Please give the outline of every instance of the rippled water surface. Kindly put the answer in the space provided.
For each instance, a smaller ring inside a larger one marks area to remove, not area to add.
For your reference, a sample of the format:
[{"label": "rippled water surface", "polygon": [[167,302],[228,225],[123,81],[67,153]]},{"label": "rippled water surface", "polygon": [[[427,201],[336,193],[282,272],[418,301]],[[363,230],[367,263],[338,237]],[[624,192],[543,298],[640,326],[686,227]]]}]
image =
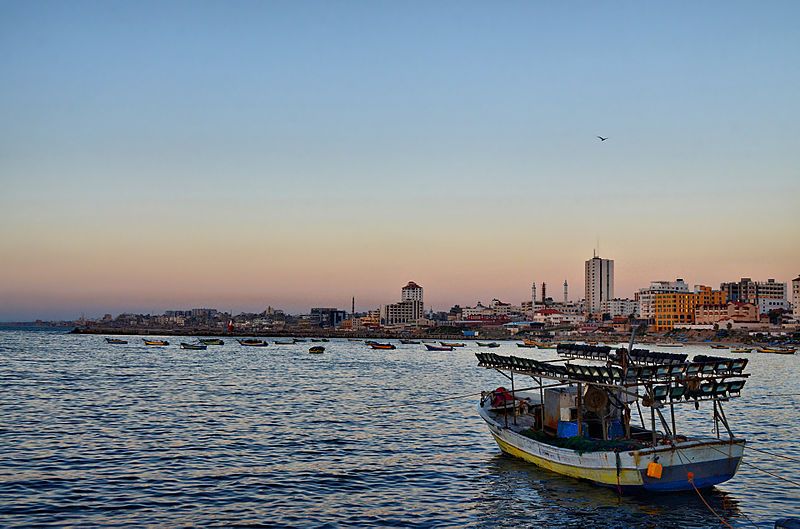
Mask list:
[{"label": "rippled water surface", "polygon": [[[136,337],[127,345],[107,345],[102,337],[13,330],[0,332],[0,526],[254,526],[353,527],[721,527],[719,522],[693,493],[653,497],[618,497],[615,492],[555,475],[501,454],[475,411],[475,397],[441,400],[507,384],[499,374],[476,367],[475,344],[453,352],[424,352],[421,345],[399,345],[395,351],[374,351],[356,342],[330,341],[323,355],[308,355],[308,344],[245,349],[232,340],[204,351],[144,347]],[[800,423],[797,412],[798,396],[765,397],[769,394],[799,394],[799,356],[751,354],[750,379],[741,397],[725,408],[735,431],[758,447],[794,458],[781,459],[756,451],[746,452],[747,463],[800,483]],[[703,494],[714,509],[736,527],[771,527],[775,517],[800,515],[800,488],[743,464],[735,479]],[[495,352],[551,359],[555,352],[517,349],[511,341]],[[684,424],[698,433],[710,434],[711,424],[692,415]],[[730,355],[698,345],[679,352]]]}]

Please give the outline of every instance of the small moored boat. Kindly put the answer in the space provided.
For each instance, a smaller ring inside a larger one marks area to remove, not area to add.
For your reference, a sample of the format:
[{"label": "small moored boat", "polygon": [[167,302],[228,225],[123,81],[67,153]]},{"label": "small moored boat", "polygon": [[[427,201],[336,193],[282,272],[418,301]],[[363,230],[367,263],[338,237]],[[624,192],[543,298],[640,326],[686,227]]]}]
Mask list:
[{"label": "small moored boat", "polygon": [[534,348],[538,347],[534,344],[524,343],[517,343],[517,346],[521,348]]},{"label": "small moored boat", "polygon": [[677,348],[685,346],[684,345],[680,343],[656,343],[655,345],[658,347],[673,347]]},{"label": "small moored boat", "polygon": [[314,354],[320,354],[324,352],[326,347],[322,346],[311,346],[313,347],[309,348],[309,353]]},{"label": "small moored boat", "polygon": [[107,338],[109,337],[105,338],[106,342],[110,344],[126,344],[129,342],[126,340],[114,338]]},{"label": "small moored boat", "polygon": [[192,350],[205,350],[207,349],[207,345],[200,343],[196,344],[192,344],[183,342],[180,343],[180,347],[181,349]]},{"label": "small moored boat", "polygon": [[396,349],[396,346],[392,344],[386,343],[373,343],[369,344],[372,349],[381,350],[392,350]]},{"label": "small moored boat", "polygon": [[729,347],[729,346],[722,344],[712,344],[709,346],[713,349],[717,349],[719,350],[724,349],[728,349]]},{"label": "small moored boat", "polygon": [[735,348],[731,349],[731,352],[737,354],[744,354],[751,353],[753,349],[751,348]]},{"label": "small moored boat", "polygon": [[483,342],[477,342],[477,345],[480,347],[495,348],[500,347],[500,344],[496,342],[491,342],[487,343]]},{"label": "small moored boat", "polygon": [[147,346],[168,346],[169,342],[165,340],[151,340],[143,339],[144,344]]},{"label": "small moored boat", "polygon": [[224,345],[224,341],[221,339],[214,338],[212,339],[201,339],[198,341],[202,344],[207,346],[212,345],[220,345],[218,346]]},{"label": "small moored boat", "polygon": [[285,341],[279,341],[277,340],[273,342],[276,345],[294,345],[294,340]]},{"label": "small moored boat", "polygon": [[256,347],[264,347],[268,346],[268,342],[258,339],[237,339],[238,343],[243,346]]},{"label": "small moored boat", "polygon": [[759,353],[785,354],[795,354],[796,350],[795,348],[785,347],[761,347],[757,349]]},{"label": "small moored boat", "polygon": [[426,343],[425,346],[428,351],[453,351],[453,347],[451,346],[438,346]]},{"label": "small moored boat", "polygon": [[419,341],[407,339],[401,339],[400,342],[402,344],[411,345],[420,344],[421,342]]},{"label": "small moored boat", "polygon": [[465,347],[465,343],[455,343],[443,342],[439,342],[441,346],[446,347]]},{"label": "small moored boat", "polygon": [[314,342],[327,342],[330,341],[326,338],[312,338],[311,341]]}]

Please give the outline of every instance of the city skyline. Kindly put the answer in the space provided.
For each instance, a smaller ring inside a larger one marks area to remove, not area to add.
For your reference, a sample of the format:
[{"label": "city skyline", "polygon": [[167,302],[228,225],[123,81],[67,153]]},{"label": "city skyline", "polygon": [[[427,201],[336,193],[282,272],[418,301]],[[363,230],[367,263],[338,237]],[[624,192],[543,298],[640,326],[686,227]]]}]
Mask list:
[{"label": "city skyline", "polygon": [[594,248],[615,261],[615,295],[624,298],[651,281],[676,279],[713,286],[745,276],[789,282],[800,273],[800,147],[800,73],[795,66],[800,37],[795,27],[800,5],[794,2],[711,4],[548,4],[413,3],[398,5],[349,2],[244,3],[236,6],[199,2],[117,4],[5,2],[0,9],[0,61],[4,77],[0,93],[0,320],[71,318],[78,315],[202,306],[231,310],[262,310],[268,304],[299,312],[313,306],[349,306],[352,295],[361,310],[395,301],[398,286],[412,279],[426,286],[426,304],[439,309],[496,297],[516,303],[527,298],[531,282],[548,281],[555,299],[565,278],[575,298],[583,289],[583,263]]}]

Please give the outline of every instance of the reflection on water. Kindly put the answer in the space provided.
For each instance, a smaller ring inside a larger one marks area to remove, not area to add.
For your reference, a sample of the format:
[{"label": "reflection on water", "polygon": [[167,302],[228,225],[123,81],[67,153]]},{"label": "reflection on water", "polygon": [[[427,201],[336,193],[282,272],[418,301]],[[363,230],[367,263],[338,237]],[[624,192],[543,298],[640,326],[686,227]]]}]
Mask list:
[{"label": "reflection on water", "polygon": [[[132,341],[128,346],[108,345],[101,337],[0,330],[0,519],[3,525],[220,526],[573,527],[720,527],[694,493],[618,497],[615,491],[565,478],[499,453],[469,399],[441,401],[439,397],[476,392],[505,383],[496,372],[475,368],[474,346],[450,353],[428,353],[419,345],[398,346],[396,351],[374,351],[359,343],[332,340],[323,355],[308,355],[303,344],[252,349],[229,344],[204,351],[183,351],[175,347],[151,349]],[[797,392],[790,382],[799,376],[796,357],[753,355],[745,397],[725,407],[735,430],[767,449],[779,449],[798,458],[797,398],[765,399],[760,394]],[[798,491],[744,466],[734,480],[704,494],[713,508],[736,527],[770,526],[777,516],[798,515]],[[781,475],[797,475],[799,464],[748,451],[747,460]],[[688,410],[684,428],[709,433],[708,410]],[[553,351],[520,350],[508,342],[498,351],[543,359],[553,356]],[[709,352],[686,347],[683,353]]]}]

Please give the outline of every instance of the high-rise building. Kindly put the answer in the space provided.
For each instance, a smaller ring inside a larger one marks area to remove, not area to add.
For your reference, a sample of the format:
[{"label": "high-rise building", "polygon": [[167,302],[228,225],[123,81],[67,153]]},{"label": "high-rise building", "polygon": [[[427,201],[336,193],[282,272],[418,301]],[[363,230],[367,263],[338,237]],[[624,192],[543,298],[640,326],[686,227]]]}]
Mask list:
[{"label": "high-rise building", "polygon": [[410,280],[407,285],[402,288],[401,293],[401,301],[416,301],[423,302],[423,288],[414,282]]},{"label": "high-rise building", "polygon": [[401,291],[401,301],[398,303],[389,304],[382,307],[381,314],[381,318],[386,325],[393,325],[413,323],[424,317],[423,292],[423,288],[411,280]]},{"label": "high-rise building", "polygon": [[603,302],[614,298],[614,261],[609,259],[602,259],[596,255],[593,258],[585,262],[585,298],[588,312],[593,313],[601,312]]}]

